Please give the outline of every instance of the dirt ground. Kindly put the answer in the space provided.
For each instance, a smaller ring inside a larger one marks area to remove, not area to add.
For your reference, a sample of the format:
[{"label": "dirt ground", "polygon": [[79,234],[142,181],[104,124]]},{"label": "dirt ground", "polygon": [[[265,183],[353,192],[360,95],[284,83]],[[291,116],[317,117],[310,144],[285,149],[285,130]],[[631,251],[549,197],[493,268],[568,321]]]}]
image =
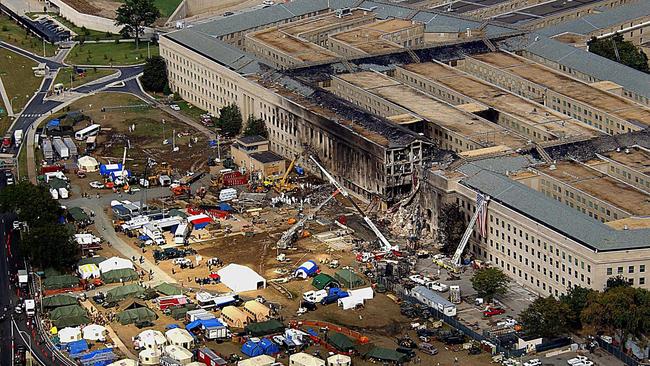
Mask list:
[{"label": "dirt ground", "polygon": [[[261,6],[263,0],[218,0],[214,6],[212,6],[210,10],[203,13],[195,14],[190,14],[190,18],[193,20],[196,20],[215,16],[220,15],[226,12],[236,12],[241,10],[258,6]],[[282,0],[277,0],[276,2],[282,2]]]},{"label": "dirt ground", "polygon": [[[102,126],[102,131],[97,140],[97,148],[93,155],[103,163],[109,162],[121,162],[125,146],[130,146],[127,153],[127,166],[135,173],[142,173],[147,158],[152,158],[158,163],[167,162],[182,175],[188,170],[199,171],[207,166],[207,162],[209,151],[207,147],[207,137],[159,109],[144,107],[128,107],[145,104],[142,100],[128,94],[112,93],[100,93],[82,99],[70,105],[70,111],[80,111],[90,117],[92,121],[82,121],[74,129],[79,129],[96,122]],[[173,132],[176,131],[175,144],[179,150],[172,152]],[[129,127],[136,127],[133,131],[129,133]],[[163,145],[163,140],[167,140],[168,144]],[[106,108],[104,113],[101,108]]]},{"label": "dirt ground", "polygon": [[92,15],[100,16],[112,19],[115,18],[115,10],[123,4],[119,1],[105,0],[64,0],[65,3],[71,6],[80,12]]}]

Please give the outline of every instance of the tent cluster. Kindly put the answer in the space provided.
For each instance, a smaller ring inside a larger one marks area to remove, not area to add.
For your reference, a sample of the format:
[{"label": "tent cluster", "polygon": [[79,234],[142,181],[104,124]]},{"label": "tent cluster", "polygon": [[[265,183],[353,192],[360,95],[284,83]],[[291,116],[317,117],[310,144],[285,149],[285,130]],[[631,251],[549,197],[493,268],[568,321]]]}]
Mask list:
[{"label": "tent cluster", "polygon": [[274,355],[280,352],[279,346],[271,340],[267,338],[251,338],[242,346],[241,351],[246,355],[250,357],[258,356],[263,354],[270,355]]}]

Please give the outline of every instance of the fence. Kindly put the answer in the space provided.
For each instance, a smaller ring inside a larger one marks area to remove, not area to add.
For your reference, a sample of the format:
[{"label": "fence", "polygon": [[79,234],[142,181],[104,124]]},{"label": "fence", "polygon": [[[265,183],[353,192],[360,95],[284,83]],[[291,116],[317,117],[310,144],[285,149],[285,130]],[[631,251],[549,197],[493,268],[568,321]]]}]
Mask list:
[{"label": "fence", "polygon": [[597,339],[599,346],[620,360],[624,363],[629,366],[639,366],[640,364],[635,358],[625,353],[618,347],[599,339]]}]

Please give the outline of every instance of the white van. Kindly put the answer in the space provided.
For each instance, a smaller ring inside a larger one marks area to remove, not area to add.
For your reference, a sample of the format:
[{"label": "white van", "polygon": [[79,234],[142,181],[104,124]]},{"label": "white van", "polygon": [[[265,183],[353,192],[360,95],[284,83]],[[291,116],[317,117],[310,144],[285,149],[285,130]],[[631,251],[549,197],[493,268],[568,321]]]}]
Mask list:
[{"label": "white van", "polygon": [[232,188],[228,188],[226,189],[222,189],[219,194],[219,200],[222,201],[228,201],[237,198],[237,193],[236,189]]},{"label": "white van", "polygon": [[304,293],[303,294],[303,299],[308,302],[313,303],[318,303],[328,296],[328,292],[325,290],[320,290],[316,291],[312,290],[313,291],[308,291]]}]

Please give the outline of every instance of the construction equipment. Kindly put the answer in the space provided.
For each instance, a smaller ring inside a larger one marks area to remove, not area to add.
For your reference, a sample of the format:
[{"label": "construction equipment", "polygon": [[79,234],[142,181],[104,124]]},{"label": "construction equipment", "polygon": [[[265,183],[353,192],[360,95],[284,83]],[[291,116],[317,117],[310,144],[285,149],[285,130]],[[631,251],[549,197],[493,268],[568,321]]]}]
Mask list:
[{"label": "construction equipment", "polygon": [[486,195],[481,194],[477,194],[477,199],[476,210],[473,215],[460,242],[458,247],[455,252],[451,260],[451,262],[456,268],[460,267],[462,254],[465,248],[474,229],[474,225],[481,215],[483,216],[483,221],[485,221],[485,217],[487,210],[487,204],[490,198]]},{"label": "construction equipment", "polygon": [[[315,214],[321,210],[325,205],[339,193],[338,189],[335,191],[322,202],[308,215],[303,216],[299,221],[295,222],[288,230],[283,233],[281,237],[278,241],[276,245],[277,249],[284,249],[288,248],[295,238],[295,234],[305,225],[306,221],[314,218]],[[305,236],[305,233],[303,233],[302,237],[306,237],[310,236],[310,233]]]},{"label": "construction equipment", "polygon": [[[294,184],[287,182],[287,179],[293,168],[296,162],[300,155],[296,155],[292,160],[290,164],[287,168],[284,174],[280,180],[275,182],[274,189],[279,193],[287,192],[291,191],[296,188]],[[265,183],[266,186],[266,180]]]},{"label": "construction equipment", "polygon": [[186,195],[189,197],[191,193],[191,189],[189,185],[176,185],[178,186],[173,186],[170,188],[174,196],[178,197],[181,196]]},{"label": "construction equipment", "polygon": [[349,194],[345,188],[337,182],[335,178],[311,155],[310,158],[318,167],[323,173],[330,182],[332,184],[336,187],[338,192],[340,192],[343,196],[349,200],[362,217],[363,219],[377,237],[379,241],[382,251],[387,252],[399,251],[399,247],[391,244],[372,221],[349,195]]}]

